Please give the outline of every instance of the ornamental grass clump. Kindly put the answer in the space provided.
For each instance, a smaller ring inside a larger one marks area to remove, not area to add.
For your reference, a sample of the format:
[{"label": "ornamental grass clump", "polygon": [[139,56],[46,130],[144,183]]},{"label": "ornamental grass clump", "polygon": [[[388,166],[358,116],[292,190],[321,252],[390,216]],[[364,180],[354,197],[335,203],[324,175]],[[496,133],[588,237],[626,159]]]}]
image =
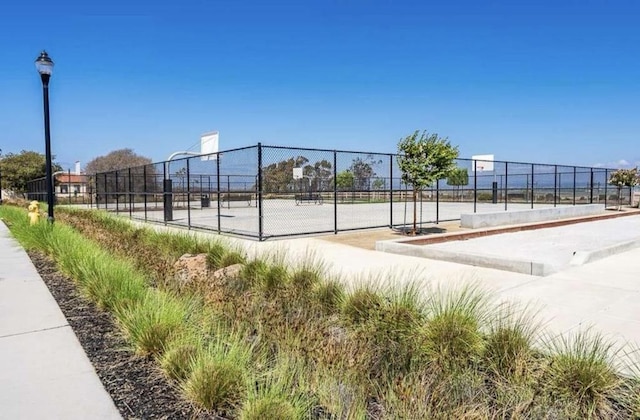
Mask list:
[{"label": "ornamental grass clump", "polygon": [[193,305],[170,294],[150,288],[143,299],[136,305],[123,311],[118,318],[123,330],[130,340],[138,353],[144,355],[149,354],[158,356],[162,354],[170,341],[184,332],[190,315],[195,312]]},{"label": "ornamental grass clump", "polygon": [[341,309],[341,314],[344,321],[349,325],[356,325],[364,323],[376,316],[383,303],[383,299],[375,288],[369,284],[360,286],[346,296]]},{"label": "ornamental grass clump", "polygon": [[465,286],[460,289],[439,289],[433,292],[428,300],[426,307],[428,318],[423,330],[423,348],[428,361],[438,368],[448,371],[454,371],[460,369],[465,369],[475,366],[484,351],[485,343],[481,329],[487,318],[488,301],[487,295],[474,286]]},{"label": "ornamental grass clump", "polygon": [[546,382],[548,391],[564,415],[571,417],[590,418],[612,418],[621,407],[616,407],[614,402],[623,400],[622,396],[621,379],[617,374],[613,360],[617,353],[612,343],[606,340],[602,335],[593,333],[589,331],[584,331],[573,334],[556,337],[548,342],[550,350]]},{"label": "ornamental grass clump", "polygon": [[283,420],[295,420],[308,418],[309,411],[311,404],[303,392],[306,388],[305,383],[307,367],[301,362],[283,355],[275,362],[275,366],[261,376],[257,378],[244,403],[238,417],[243,420],[260,420],[264,419]]},{"label": "ornamental grass clump", "polygon": [[319,308],[322,314],[327,315],[331,315],[338,312],[344,303],[346,294],[344,285],[338,281],[334,280],[324,280],[318,282],[309,292],[311,301]]},{"label": "ornamental grass clump", "polygon": [[252,347],[245,342],[239,337],[222,334],[213,338],[211,343],[198,355],[191,368],[191,373],[182,385],[185,394],[201,408],[215,412],[226,417],[231,417],[246,399],[249,387],[252,383],[252,374],[249,368],[252,357]]},{"label": "ornamental grass clump", "polygon": [[540,324],[536,320],[530,308],[518,306],[511,304],[503,304],[498,308],[489,323],[489,327],[485,340],[485,345],[483,358],[490,372],[501,380],[514,381],[527,380],[539,366],[539,358],[534,350],[534,346],[540,329]]},{"label": "ornamental grass clump", "polygon": [[165,350],[159,357],[160,364],[164,372],[171,378],[179,382],[183,382],[190,376],[196,361],[199,357],[204,347],[204,340],[201,334],[194,332],[187,332],[166,343]]}]

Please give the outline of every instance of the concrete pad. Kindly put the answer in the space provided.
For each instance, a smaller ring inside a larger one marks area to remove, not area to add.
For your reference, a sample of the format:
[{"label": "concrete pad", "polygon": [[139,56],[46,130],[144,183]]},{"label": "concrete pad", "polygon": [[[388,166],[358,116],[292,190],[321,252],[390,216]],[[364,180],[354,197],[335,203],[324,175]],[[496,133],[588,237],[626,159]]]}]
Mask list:
[{"label": "concrete pad", "polygon": [[0,338],[0,405],[4,419],[117,419],[121,418],[112,401],[106,393],[93,368],[70,327],[64,327],[55,329],[8,337]]},{"label": "concrete pad", "polygon": [[468,265],[495,269],[536,276],[545,276],[555,272],[555,268],[551,265],[542,262],[525,259],[512,258],[507,256],[500,256],[477,252],[458,252],[454,250],[441,249],[434,245],[425,245],[419,246],[408,244],[398,241],[381,241],[376,244],[376,250],[384,252],[418,257],[429,258],[435,260],[448,261]]},{"label": "concrete pad", "polygon": [[582,265],[596,261],[631,249],[640,247],[640,239],[636,239],[634,240],[628,241],[604,247],[596,250],[586,251],[576,251],[570,262],[570,265]]},{"label": "concrete pad", "polygon": [[[640,216],[629,216],[540,229],[498,234],[465,240],[456,240],[428,245],[408,244],[399,245],[399,241],[382,242],[377,245],[377,249],[412,255],[420,255],[431,258],[443,258],[452,261],[538,275],[547,275],[567,269],[576,255],[576,261],[591,261],[629,249],[640,243]],[[408,247],[414,247],[422,250],[412,250]]]}]

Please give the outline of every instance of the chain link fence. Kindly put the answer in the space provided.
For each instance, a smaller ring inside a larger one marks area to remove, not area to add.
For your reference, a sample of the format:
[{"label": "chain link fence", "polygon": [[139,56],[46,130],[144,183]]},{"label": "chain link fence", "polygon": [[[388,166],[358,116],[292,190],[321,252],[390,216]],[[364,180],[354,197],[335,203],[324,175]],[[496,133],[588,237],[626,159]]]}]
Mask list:
[{"label": "chain link fence", "polygon": [[[76,194],[64,189],[56,177],[56,198],[58,203],[87,204],[138,219],[261,239],[382,227],[405,229],[413,223],[414,191],[403,181],[396,154],[388,154],[258,145],[86,176],[85,186]],[[416,221],[420,226],[447,221],[460,220],[461,214],[517,210],[597,203],[607,206],[631,204],[631,189],[608,185],[611,169],[484,160],[456,159],[456,170],[430,187],[416,193]],[[29,199],[46,200],[44,179],[30,181],[27,187]],[[67,180],[70,188],[77,179],[69,176]]]}]

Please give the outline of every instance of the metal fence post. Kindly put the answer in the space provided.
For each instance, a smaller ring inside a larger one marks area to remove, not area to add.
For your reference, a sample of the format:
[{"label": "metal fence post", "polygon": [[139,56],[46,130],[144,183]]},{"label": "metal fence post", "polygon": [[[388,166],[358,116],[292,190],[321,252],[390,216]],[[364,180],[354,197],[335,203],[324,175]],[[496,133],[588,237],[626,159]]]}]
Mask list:
[{"label": "metal fence post", "polygon": [[[216,161],[216,180],[217,184],[216,189],[217,187],[217,217],[218,233],[222,232],[221,231],[221,216],[220,212],[221,208],[220,197],[221,199],[220,188],[220,154],[218,153]],[[210,184],[210,180],[209,178],[209,182]],[[209,188],[210,190],[210,185]]]},{"label": "metal fence post", "polygon": [[147,179],[146,166],[143,166],[143,192],[144,212],[144,216],[146,222],[147,220],[147,193],[148,195],[147,186]]},{"label": "metal fence post", "polygon": [[334,211],[334,234],[338,234],[338,222],[337,199],[337,151],[333,150],[333,181]]},{"label": "metal fence post", "polygon": [[505,196],[504,200],[505,206],[505,211],[509,210],[508,209],[508,162],[505,162]]},{"label": "metal fence post", "polygon": [[474,204],[474,213],[476,213],[477,209],[477,160],[473,160],[474,176]]},{"label": "metal fence post", "polygon": [[590,168],[590,204],[593,204],[593,200],[594,184],[594,177],[593,168]]},{"label": "metal fence post", "polygon": [[187,197],[187,213],[188,229],[191,229],[191,220],[190,203],[191,199],[190,178],[190,158],[186,158],[186,167]]},{"label": "metal fence post", "polygon": [[534,164],[531,164],[531,207],[533,210],[534,206],[535,197],[534,186]]},{"label": "metal fence post", "polygon": [[129,166],[128,171],[128,188],[129,214],[130,220],[132,217],[132,207],[134,200],[135,197],[132,197],[132,182],[131,173],[131,169]]},{"label": "metal fence post", "polygon": [[393,155],[391,154],[389,155],[390,161],[390,168],[389,177],[390,183],[389,187],[390,199],[390,223],[389,227],[393,229]]},{"label": "metal fence post", "polygon": [[557,205],[557,203],[558,189],[557,191],[558,183],[558,169],[557,165],[554,165],[554,207],[558,206]]},{"label": "metal fence post", "polygon": [[438,224],[439,224],[439,180],[437,180],[436,183],[436,219],[435,223]]},{"label": "metal fence post", "polygon": [[104,196],[105,210],[109,211],[108,210],[108,187],[107,178],[107,174],[105,171],[104,176]]},{"label": "metal fence post", "polygon": [[164,220],[165,224],[169,221],[173,221],[173,201],[172,180],[170,177],[169,161],[165,161],[163,167],[163,200]]},{"label": "metal fence post", "polygon": [[261,242],[263,239],[263,208],[262,173],[262,146],[260,141],[257,146],[258,150],[258,208],[258,237]]},{"label": "metal fence post", "polygon": [[116,204],[116,214],[120,213],[119,212],[119,189],[118,174],[118,170],[116,170],[115,173],[115,184]]},{"label": "metal fence post", "polygon": [[605,206],[605,210],[607,206],[608,194],[608,185],[609,181],[608,174],[608,169],[605,169],[605,177],[604,190],[605,200],[604,202]]},{"label": "metal fence post", "polygon": [[574,165],[573,170],[573,204],[575,207],[576,203],[576,173],[577,169]]}]

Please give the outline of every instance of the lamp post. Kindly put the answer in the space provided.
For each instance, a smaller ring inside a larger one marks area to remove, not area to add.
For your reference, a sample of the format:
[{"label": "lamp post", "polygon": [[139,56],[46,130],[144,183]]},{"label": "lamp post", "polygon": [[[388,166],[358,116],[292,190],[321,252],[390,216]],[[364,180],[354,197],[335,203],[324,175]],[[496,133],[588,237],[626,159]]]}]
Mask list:
[{"label": "lamp post", "polygon": [[49,103],[48,87],[54,64],[46,52],[42,52],[35,62],[37,70],[41,77],[43,88],[44,114],[45,141],[46,155],[46,183],[47,193],[48,219],[49,223],[54,224],[54,197],[53,184],[52,163],[50,139]]}]

